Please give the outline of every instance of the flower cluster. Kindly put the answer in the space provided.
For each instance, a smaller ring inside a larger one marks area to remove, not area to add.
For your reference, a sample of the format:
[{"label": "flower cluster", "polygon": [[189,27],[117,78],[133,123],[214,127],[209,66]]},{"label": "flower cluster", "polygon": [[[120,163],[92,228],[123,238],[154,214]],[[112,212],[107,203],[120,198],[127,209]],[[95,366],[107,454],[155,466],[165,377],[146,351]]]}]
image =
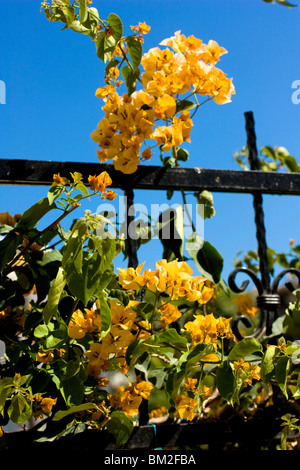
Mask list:
[{"label": "flower cluster", "polygon": [[212,298],[215,292],[215,285],[202,276],[192,276],[192,270],[186,262],[175,260],[168,262],[164,259],[157,262],[155,270],[146,270],[141,274],[144,263],[135,268],[119,269],[119,282],[124,289],[128,289],[137,290],[141,288],[145,288],[152,292],[157,293],[167,292],[170,298],[174,300],[185,297],[191,301],[197,301],[201,304],[206,303]]},{"label": "flower cluster", "polygon": [[[89,175],[88,180],[91,189],[96,193],[102,193],[101,195],[102,199],[112,200],[116,197],[116,193],[111,190],[105,189],[112,184],[112,179],[106,171],[103,172],[96,176]],[[53,184],[56,186],[65,186],[71,183],[67,178],[61,176],[59,173],[53,175]],[[73,179],[73,184],[77,185],[77,184],[82,182],[82,174],[75,172],[74,174],[70,173]]]},{"label": "flower cluster", "polygon": [[[227,77],[225,73],[215,66],[221,55],[228,52],[211,39],[207,45],[193,36],[186,37],[178,31],[175,36],[160,42],[167,49],[153,48],[143,55],[141,62],[144,71],[141,76],[140,82],[143,88],[130,94],[119,95],[117,91],[122,82],[118,80],[119,71],[116,66],[109,68],[106,78],[107,84],[97,89],[96,96],[104,100],[102,110],[105,114],[99,123],[96,130],[92,132],[91,137],[99,146],[101,150],[97,149],[98,159],[102,162],[112,158],[115,169],[130,174],[136,171],[140,158],[148,160],[151,158],[151,148],[159,144],[162,151],[168,151],[179,146],[184,142],[190,142],[190,134],[193,123],[188,110],[184,109],[187,97],[194,96],[196,101],[195,106],[199,106],[197,96],[205,96],[219,104],[228,103],[235,92],[232,80]],[[143,33],[148,32],[147,25],[141,25],[131,28],[135,31]],[[152,138],[156,143],[150,145],[146,141]],[[145,143],[145,148],[142,152],[141,145]]]},{"label": "flower cluster", "polygon": [[231,318],[226,318],[222,317],[216,318],[212,313],[207,315],[196,315],[194,321],[187,322],[184,326],[184,329],[190,332],[192,337],[192,345],[194,346],[200,343],[212,344],[216,344],[221,338],[225,338],[229,339],[233,338],[233,334],[230,327]]},{"label": "flower cluster", "polygon": [[116,394],[113,394],[109,396],[110,405],[118,409],[123,411],[126,415],[132,418],[136,416],[137,417],[139,413],[139,407],[142,401],[142,399],[149,400],[151,391],[154,388],[153,385],[146,381],[142,381],[138,375],[137,382],[130,384],[128,387],[122,386],[119,387]]},{"label": "flower cluster", "polygon": [[249,362],[246,362],[244,358],[243,358],[238,361],[235,361],[233,364],[234,369],[238,375],[239,375],[243,378],[245,386],[250,385],[252,385],[252,381],[255,380],[260,380],[261,376],[260,375],[260,367],[254,364],[250,364]]},{"label": "flower cluster", "polygon": [[[42,393],[37,393],[32,397],[33,415],[35,419],[43,419],[45,414],[47,415],[51,412],[53,407],[56,403],[57,402],[57,398],[53,399],[48,397],[44,397],[40,394]],[[28,397],[29,402],[30,401],[30,397]]]},{"label": "flower cluster", "polygon": [[128,347],[134,340],[148,337],[150,334],[146,329],[150,327],[146,321],[137,321],[137,315],[133,308],[137,302],[130,302],[126,307],[116,299],[110,299],[109,304],[112,318],[109,332],[101,339],[101,305],[97,300],[95,307],[91,309],[85,309],[84,312],[78,309],[73,313],[68,326],[68,333],[71,338],[76,339],[82,339],[89,333],[93,339],[88,349],[85,354],[88,359],[88,370],[90,375],[97,377],[103,371],[110,369],[113,363],[125,374],[128,370],[125,358],[125,354]]}]

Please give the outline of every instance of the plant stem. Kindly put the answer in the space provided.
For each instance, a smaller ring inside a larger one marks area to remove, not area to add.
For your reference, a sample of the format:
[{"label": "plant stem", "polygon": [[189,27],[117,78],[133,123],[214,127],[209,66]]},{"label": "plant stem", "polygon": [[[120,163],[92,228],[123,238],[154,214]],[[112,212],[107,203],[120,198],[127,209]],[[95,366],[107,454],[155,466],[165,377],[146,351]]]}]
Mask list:
[{"label": "plant stem", "polygon": [[190,214],[187,207],[186,203],[186,199],[185,194],[183,189],[181,187],[181,193],[183,201],[184,207],[185,210],[189,220],[190,224],[192,228],[193,232],[196,232],[196,230]]},{"label": "plant stem", "polygon": [[73,203],[71,209],[67,210],[66,208],[65,212],[46,228],[36,234],[31,240],[29,238],[29,242],[25,247],[21,248],[19,252],[13,259],[6,267],[3,271],[3,274],[7,274],[13,270],[14,269],[12,269],[17,260],[20,259],[26,251],[30,250],[29,249],[36,240],[40,238],[43,234],[50,230],[53,230],[60,222],[62,220],[73,211],[81,205],[78,203]]}]

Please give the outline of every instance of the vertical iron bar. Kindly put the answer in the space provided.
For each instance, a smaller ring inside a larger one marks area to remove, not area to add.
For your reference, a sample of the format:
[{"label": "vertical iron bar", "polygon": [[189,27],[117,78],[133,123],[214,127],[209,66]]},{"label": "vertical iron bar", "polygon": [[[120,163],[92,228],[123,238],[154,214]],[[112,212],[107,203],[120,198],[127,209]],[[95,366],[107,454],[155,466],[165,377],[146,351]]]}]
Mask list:
[{"label": "vertical iron bar", "polygon": [[[267,253],[266,233],[264,221],[263,202],[262,194],[259,192],[253,192],[253,203],[255,214],[256,234],[258,245],[258,253],[261,277],[261,281],[265,292],[270,294],[270,277]],[[249,165],[251,170],[259,170],[259,164],[254,125],[253,112],[244,112],[246,124],[247,140]]]},{"label": "vertical iron bar", "polygon": [[[136,268],[138,265],[137,249],[137,245],[135,237],[132,237],[132,223],[134,220],[134,193],[133,188],[126,187],[124,190],[125,195],[126,219],[127,240],[128,260],[128,267]],[[149,420],[148,407],[148,401],[143,398],[141,403],[139,407],[139,425],[142,426],[147,424]],[[136,375],[140,374],[143,380],[145,379],[144,373],[137,370],[135,370]]]},{"label": "vertical iron bar", "polygon": [[133,206],[134,202],[134,192],[132,188],[125,187],[126,205],[125,203],[126,209],[127,240],[128,258],[128,267],[136,268],[138,265],[137,250],[136,239],[130,236],[130,226],[134,220]]}]

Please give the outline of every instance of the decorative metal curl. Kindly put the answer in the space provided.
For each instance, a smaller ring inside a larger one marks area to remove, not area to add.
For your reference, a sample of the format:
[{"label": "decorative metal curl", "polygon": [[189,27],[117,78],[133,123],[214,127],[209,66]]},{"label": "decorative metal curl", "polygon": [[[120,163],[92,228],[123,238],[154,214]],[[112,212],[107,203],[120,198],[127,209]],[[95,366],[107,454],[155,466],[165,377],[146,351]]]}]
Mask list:
[{"label": "decorative metal curl", "polygon": [[[235,279],[238,273],[243,273],[249,275],[249,276],[257,288],[258,294],[256,301],[260,312],[260,321],[258,326],[252,334],[247,336],[259,338],[263,333],[270,334],[272,330],[272,325],[278,315],[278,311],[277,310],[281,303],[280,297],[277,292],[280,282],[286,274],[294,274],[298,279],[299,288],[300,284],[300,271],[294,268],[290,268],[283,271],[275,278],[269,290],[264,289],[262,282],[252,270],[248,268],[242,267],[234,270],[229,276],[228,281],[228,285],[231,290],[236,293],[241,293],[245,291],[249,284],[248,280],[243,282],[240,287],[236,284]],[[245,338],[239,330],[239,323],[242,322],[245,327],[249,328],[253,325],[250,319],[244,315],[240,315],[232,321],[232,331],[238,340]],[[293,292],[296,289],[291,282],[287,282],[285,285],[289,291]]]}]

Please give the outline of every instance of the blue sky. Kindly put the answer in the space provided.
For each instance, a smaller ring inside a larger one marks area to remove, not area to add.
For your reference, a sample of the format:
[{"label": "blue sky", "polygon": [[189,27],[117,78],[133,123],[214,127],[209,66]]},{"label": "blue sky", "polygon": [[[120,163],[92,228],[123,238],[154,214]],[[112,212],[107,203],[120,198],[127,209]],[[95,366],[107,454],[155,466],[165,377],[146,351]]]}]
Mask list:
[{"label": "blue sky", "polygon": [[[185,2],[175,0],[153,1],[120,1],[108,2],[94,0],[93,4],[104,19],[112,12],[118,14],[124,23],[124,34],[130,34],[130,26],[144,21],[151,26],[151,31],[145,38],[144,51],[159,44],[162,39],[172,36],[177,29],[187,36],[192,34],[207,43],[212,38],[228,50],[218,65],[233,81],[237,91],[231,103],[221,106],[211,102],[200,108],[195,119],[190,144],[185,145],[191,155],[185,167],[197,167],[227,169],[239,169],[233,158],[233,153],[243,147],[246,142],[244,111],[254,111],[258,147],[279,145],[286,147],[299,162],[299,140],[300,106],[292,103],[292,83],[300,78],[299,53],[300,10],[266,3],[261,0],[192,0]],[[0,0],[0,41],[1,45],[0,64],[0,79],[6,83],[6,105],[0,105],[0,158],[97,162],[96,145],[89,136],[102,116],[101,103],[95,96],[95,90],[103,84],[104,65],[96,56],[95,47],[90,38],[68,30],[60,31],[62,23],[50,23],[40,11],[40,0]],[[223,273],[225,280],[232,268],[232,260],[238,252],[257,248],[251,195],[237,195],[214,193],[216,217],[205,221],[204,237],[219,250],[225,261]],[[268,245],[278,251],[288,251],[290,237],[299,242],[299,198],[295,196],[263,196]],[[0,185],[0,212],[20,213],[47,193],[47,188],[20,187]],[[139,260],[148,259],[147,266],[152,267],[155,260],[162,256],[160,241],[152,241],[139,252]],[[165,193],[158,191],[136,191],[136,202],[165,202]],[[96,211],[99,201],[92,201],[86,208]],[[158,166],[160,160],[157,154],[150,163]],[[177,193],[171,202],[181,202]],[[194,203],[195,199],[188,195],[188,202]]]}]

